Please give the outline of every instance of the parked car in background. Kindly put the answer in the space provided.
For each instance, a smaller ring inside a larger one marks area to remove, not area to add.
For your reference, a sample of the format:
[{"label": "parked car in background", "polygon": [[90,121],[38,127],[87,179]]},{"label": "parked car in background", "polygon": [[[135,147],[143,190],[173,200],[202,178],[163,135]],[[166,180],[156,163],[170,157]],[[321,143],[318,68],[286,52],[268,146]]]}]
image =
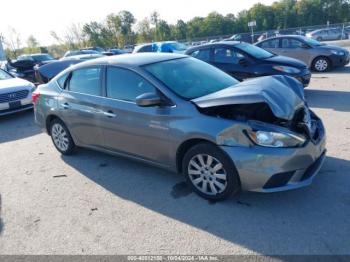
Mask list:
[{"label": "parked car in background", "polygon": [[101,55],[101,52],[100,52],[93,50],[87,50],[84,49],[80,50],[70,50],[66,52],[62,58],[65,58],[73,56],[86,55]]},{"label": "parked car in background", "polygon": [[135,47],[133,53],[152,52],[171,53],[183,53],[186,51],[187,47],[186,45],[175,41],[167,41],[163,42],[159,42],[144,44]]},{"label": "parked car in background", "polygon": [[337,40],[346,39],[347,37],[345,33],[339,28],[328,28],[324,29],[321,29],[315,30],[311,32],[306,33],[306,37],[314,39],[318,41],[326,41]]},{"label": "parked car in background", "polygon": [[71,66],[85,61],[94,59],[99,58],[105,56],[104,54],[100,53],[95,53],[91,54],[74,55],[62,58],[59,60],[46,65],[44,65],[40,67],[34,67],[35,72],[35,76],[39,84],[47,83],[49,81],[58,74],[62,71]]},{"label": "parked car in background", "polygon": [[109,52],[113,54],[113,55],[117,55],[126,54],[126,52],[124,50],[116,48],[112,48],[107,51],[108,52]]},{"label": "parked car in background", "polygon": [[255,45],[273,53],[290,57],[301,60],[308,65],[308,67],[315,71],[324,72],[336,67],[344,66],[349,63],[349,51],[341,47],[323,44],[313,39],[302,36],[281,36],[268,39],[258,43]]},{"label": "parked car in background", "polygon": [[279,31],[270,31],[263,33],[259,36],[257,40],[258,42],[266,39],[280,35]]},{"label": "parked car in background", "polygon": [[140,44],[134,47],[133,51],[131,52],[134,53],[141,53],[150,52],[154,52],[153,49],[153,43],[146,43],[144,44]]},{"label": "parked car in background", "polygon": [[183,54],[187,50],[187,46],[185,44],[177,42],[178,41],[166,41],[164,42],[159,42],[153,43],[153,47],[154,52],[171,53],[178,53]]},{"label": "parked car in background", "polygon": [[177,172],[184,174],[188,182],[195,192],[207,199],[220,200],[240,191],[239,189],[263,192],[274,192],[298,188],[309,185],[319,170],[325,157],[325,134],[322,122],[307,106],[301,84],[293,78],[280,76],[265,77],[240,83],[234,78],[212,66],[197,59],[178,54],[152,54],[148,53],[107,57],[78,64],[64,71],[45,85],[40,85],[33,95],[35,122],[51,136],[54,145],[59,152],[66,155],[71,154],[76,145],[114,154],[127,156]]},{"label": "parked car in background", "polygon": [[237,41],[241,42],[252,43],[250,44],[257,42],[259,37],[260,37],[260,34],[254,34],[252,40],[252,35],[249,33],[242,33],[240,34],[235,34],[229,38],[222,40],[225,41]]},{"label": "parked car in background", "polygon": [[105,49],[101,47],[96,46],[94,47],[87,47],[79,49],[82,51],[85,50],[91,50],[96,51],[100,53],[102,53],[106,51]]},{"label": "parked car in background", "polygon": [[258,47],[248,43],[236,42],[230,42],[226,41],[222,42],[216,43],[193,47],[187,50],[186,54],[211,64],[240,80],[255,77],[271,75],[286,75],[291,76],[299,80],[304,86],[308,86],[311,76],[306,64],[301,61],[288,57],[276,55]]},{"label": "parked car in background", "polygon": [[127,53],[132,53],[134,49],[135,45],[125,45],[123,49],[124,52]]},{"label": "parked car in background", "polygon": [[52,56],[46,53],[42,53],[38,54],[27,54],[18,56],[16,60],[8,60],[7,63],[6,67],[12,75],[25,79],[33,83],[37,82],[36,78],[35,80],[34,67],[39,67],[46,64],[56,61]]},{"label": "parked car in background", "polygon": [[9,73],[1,69],[0,70],[0,116],[31,109],[33,108],[31,97],[32,93],[35,89],[35,85],[32,83],[26,80],[14,77]]}]

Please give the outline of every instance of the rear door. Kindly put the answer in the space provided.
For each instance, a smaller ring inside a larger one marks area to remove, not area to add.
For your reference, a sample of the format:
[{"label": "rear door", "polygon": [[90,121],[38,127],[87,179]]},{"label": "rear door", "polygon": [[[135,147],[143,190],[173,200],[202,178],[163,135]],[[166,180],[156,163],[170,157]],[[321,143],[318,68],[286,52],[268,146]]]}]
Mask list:
[{"label": "rear door", "polygon": [[58,98],[58,106],[61,118],[64,121],[77,143],[82,145],[99,147],[103,145],[102,129],[100,128],[101,120],[103,116],[102,106],[104,98],[102,96],[101,78],[102,68],[103,67],[97,66],[76,69],[63,79],[59,79],[58,83],[64,88],[63,91]]},{"label": "rear door", "polygon": [[132,155],[155,162],[168,163],[170,149],[168,121],[172,107],[139,107],[135,102],[137,96],[146,93],[154,93],[158,92],[154,86],[137,73],[131,70],[118,67],[111,66],[106,68],[106,79],[105,84],[106,88],[106,98],[103,109],[106,114],[102,124],[105,141],[105,148],[115,151]]},{"label": "rear door", "polygon": [[283,55],[283,51],[280,46],[280,39],[276,38],[278,39],[275,39],[267,40],[257,45],[257,46],[275,54],[279,55]]}]

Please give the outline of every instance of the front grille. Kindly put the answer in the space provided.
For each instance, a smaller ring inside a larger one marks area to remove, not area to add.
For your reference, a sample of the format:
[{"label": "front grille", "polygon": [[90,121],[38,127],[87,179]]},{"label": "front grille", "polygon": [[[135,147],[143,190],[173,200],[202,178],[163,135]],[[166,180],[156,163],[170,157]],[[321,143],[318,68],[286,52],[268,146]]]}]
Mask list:
[{"label": "front grille", "polygon": [[4,103],[8,102],[17,101],[26,98],[28,96],[29,92],[28,90],[22,90],[14,92],[13,92],[2,94],[0,94],[0,103]]}]

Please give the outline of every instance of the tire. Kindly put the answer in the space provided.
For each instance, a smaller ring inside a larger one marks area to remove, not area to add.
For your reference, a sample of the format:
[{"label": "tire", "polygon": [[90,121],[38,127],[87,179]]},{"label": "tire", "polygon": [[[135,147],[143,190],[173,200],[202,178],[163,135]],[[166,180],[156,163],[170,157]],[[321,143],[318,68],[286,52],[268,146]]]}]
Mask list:
[{"label": "tire", "polygon": [[326,57],[318,57],[316,58],[315,58],[312,64],[312,69],[317,72],[326,72],[330,70],[331,68],[331,64],[330,60]]},{"label": "tire", "polygon": [[56,148],[60,153],[64,155],[68,155],[72,154],[76,146],[72,138],[68,129],[65,124],[61,120],[57,118],[50,122],[50,135],[53,143]]},{"label": "tire", "polygon": [[183,172],[186,176],[187,182],[193,190],[195,192],[203,198],[216,201],[223,200],[231,195],[240,191],[240,184],[238,174],[234,165],[231,159],[215,145],[208,143],[201,143],[194,146],[187,151],[184,157],[182,165]]}]

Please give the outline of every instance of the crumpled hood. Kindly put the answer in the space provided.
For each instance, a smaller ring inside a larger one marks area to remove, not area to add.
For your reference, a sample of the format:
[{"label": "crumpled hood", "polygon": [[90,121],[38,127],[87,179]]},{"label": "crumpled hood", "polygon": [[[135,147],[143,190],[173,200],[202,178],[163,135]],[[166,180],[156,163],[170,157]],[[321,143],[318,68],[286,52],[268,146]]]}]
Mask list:
[{"label": "crumpled hood", "polygon": [[34,87],[30,82],[23,79],[17,78],[10,78],[12,79],[0,80],[0,94],[14,91],[21,90],[25,89],[30,90]]},{"label": "crumpled hood", "polygon": [[275,75],[277,76],[270,76],[257,78],[245,81],[233,86],[208,95],[191,100],[194,103],[201,108],[206,108],[225,105],[246,104],[260,103],[264,102],[267,103],[274,115],[278,118],[288,120],[292,119],[296,110],[303,107],[305,104],[304,92],[300,83],[293,78],[286,76]]}]

